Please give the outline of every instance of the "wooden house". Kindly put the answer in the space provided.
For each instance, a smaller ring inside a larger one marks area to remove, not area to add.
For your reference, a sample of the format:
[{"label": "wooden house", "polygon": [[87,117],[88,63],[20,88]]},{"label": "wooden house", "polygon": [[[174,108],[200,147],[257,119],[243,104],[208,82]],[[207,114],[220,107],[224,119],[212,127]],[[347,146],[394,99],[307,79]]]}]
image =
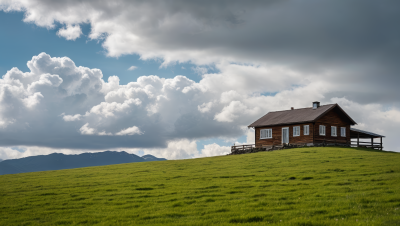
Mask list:
[{"label": "wooden house", "polygon": [[[305,144],[310,146],[321,143],[328,144],[341,144],[351,146],[351,138],[357,138],[357,146],[360,146],[359,138],[361,133],[361,138],[371,138],[370,147],[382,149],[382,136],[380,135],[364,131],[351,129],[350,127],[357,124],[338,104],[330,104],[320,106],[320,102],[312,102],[312,107],[297,109],[291,108],[291,110],[270,112],[248,126],[254,128],[255,132],[255,148],[261,148],[275,145],[290,144]],[[373,138],[381,138],[380,144],[373,144]]]}]

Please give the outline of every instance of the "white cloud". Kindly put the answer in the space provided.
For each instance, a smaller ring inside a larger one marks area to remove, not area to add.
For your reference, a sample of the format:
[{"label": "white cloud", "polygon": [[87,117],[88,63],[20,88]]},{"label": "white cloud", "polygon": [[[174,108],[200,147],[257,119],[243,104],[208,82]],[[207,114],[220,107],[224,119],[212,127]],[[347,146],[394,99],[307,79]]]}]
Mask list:
[{"label": "white cloud", "polygon": [[31,108],[38,104],[39,103],[41,98],[43,98],[43,95],[39,92],[37,92],[32,95],[27,97],[22,100],[24,103],[26,107]]},{"label": "white cloud", "polygon": [[210,111],[212,107],[213,103],[211,102],[207,102],[209,103],[204,103],[200,105],[198,105],[198,109],[201,113],[205,113]]},{"label": "white cloud", "polygon": [[135,134],[140,135],[144,133],[142,132],[141,132],[139,128],[135,126],[132,127],[130,127],[122,130],[119,132],[115,134],[119,136],[128,135],[137,135]]},{"label": "white cloud", "polygon": [[89,125],[89,123],[86,123],[86,124],[82,126],[79,130],[80,130],[81,134],[86,135],[92,135],[96,134],[96,130],[94,128],[90,128]]},{"label": "white cloud", "polygon": [[81,29],[79,25],[73,25],[69,24],[64,28],[60,28],[57,33],[58,36],[63,37],[68,40],[75,40],[78,38],[79,38],[82,33]]},{"label": "white cloud", "polygon": [[255,144],[255,133],[254,129],[248,129],[246,133],[247,136],[246,140],[246,144]]},{"label": "white cloud", "polygon": [[62,114],[64,121],[76,121],[80,120],[82,116],[80,114],[70,115],[65,115],[64,113]]},{"label": "white cloud", "polygon": [[221,146],[215,143],[207,145],[204,145],[204,147],[201,151],[201,156],[208,157],[213,156],[226,155],[230,153],[231,149],[231,147],[229,146]]},{"label": "white cloud", "polygon": [[132,66],[127,69],[131,71],[137,69],[137,66]]}]

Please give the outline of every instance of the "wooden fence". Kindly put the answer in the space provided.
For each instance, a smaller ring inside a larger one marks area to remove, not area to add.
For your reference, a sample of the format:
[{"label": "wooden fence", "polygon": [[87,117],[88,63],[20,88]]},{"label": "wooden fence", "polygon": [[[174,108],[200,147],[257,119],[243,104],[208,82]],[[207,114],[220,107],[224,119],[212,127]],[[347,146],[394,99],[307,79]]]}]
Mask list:
[{"label": "wooden fence", "polygon": [[231,146],[231,152],[238,150],[246,150],[255,148],[255,144],[248,144],[244,145],[237,145]]}]

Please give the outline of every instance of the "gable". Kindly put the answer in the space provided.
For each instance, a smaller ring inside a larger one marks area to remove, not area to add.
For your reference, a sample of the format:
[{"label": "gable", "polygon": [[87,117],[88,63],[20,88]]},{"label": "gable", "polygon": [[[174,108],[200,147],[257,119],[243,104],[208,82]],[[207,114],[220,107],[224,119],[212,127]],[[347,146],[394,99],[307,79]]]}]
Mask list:
[{"label": "gable", "polygon": [[317,118],[315,121],[324,121],[328,123],[329,122],[333,121],[340,122],[346,124],[354,125],[357,124],[340,106],[336,104],[333,108],[328,111]]}]

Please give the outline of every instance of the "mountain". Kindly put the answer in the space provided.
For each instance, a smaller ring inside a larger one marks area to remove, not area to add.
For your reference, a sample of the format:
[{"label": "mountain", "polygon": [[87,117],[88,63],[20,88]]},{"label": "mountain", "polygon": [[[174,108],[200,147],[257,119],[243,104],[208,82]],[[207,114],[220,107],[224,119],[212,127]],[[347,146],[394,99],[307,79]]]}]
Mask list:
[{"label": "mountain", "polygon": [[104,151],[106,152],[92,153],[85,153],[77,155],[66,155],[59,153],[55,153],[48,155],[43,155],[27,157],[19,159],[4,160],[0,162],[0,175],[30,172],[53,170],[68,169],[95,166],[109,165],[116,164],[136,162],[159,161],[167,160],[150,155],[146,155],[142,157],[124,152]]}]

